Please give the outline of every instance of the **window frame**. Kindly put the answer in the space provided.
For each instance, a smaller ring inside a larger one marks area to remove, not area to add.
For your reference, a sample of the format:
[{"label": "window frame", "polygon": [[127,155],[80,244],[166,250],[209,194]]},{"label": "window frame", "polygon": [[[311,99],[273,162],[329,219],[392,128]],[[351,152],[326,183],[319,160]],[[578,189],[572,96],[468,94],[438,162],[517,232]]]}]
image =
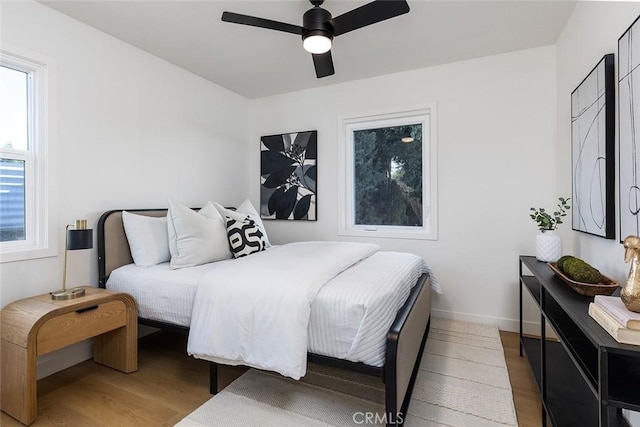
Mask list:
[{"label": "window frame", "polygon": [[49,154],[54,143],[51,120],[54,116],[51,111],[54,97],[51,88],[54,61],[39,54],[13,46],[7,47],[0,48],[0,65],[27,73],[28,77],[28,100],[27,104],[28,116],[28,145],[27,150],[0,148],[0,157],[25,161],[25,240],[0,242],[0,263],[11,262],[44,257],[56,256],[58,252],[56,230],[52,225],[56,223],[53,207],[52,189],[55,184]]},{"label": "window frame", "polygon": [[[437,201],[437,150],[436,107],[435,103],[413,107],[394,109],[390,111],[365,113],[346,115],[339,118],[339,141],[342,148],[339,152],[339,189],[338,193],[339,207],[338,235],[360,237],[438,240]],[[353,131],[422,123],[422,161],[423,223],[422,227],[389,225],[361,225],[355,224],[355,189],[354,144]]]}]

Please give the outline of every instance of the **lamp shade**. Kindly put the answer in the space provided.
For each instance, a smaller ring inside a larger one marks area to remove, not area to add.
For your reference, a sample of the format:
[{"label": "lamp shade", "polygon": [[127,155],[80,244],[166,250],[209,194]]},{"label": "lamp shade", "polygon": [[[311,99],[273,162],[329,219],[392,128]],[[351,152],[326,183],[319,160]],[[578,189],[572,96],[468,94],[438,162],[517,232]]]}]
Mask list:
[{"label": "lamp shade", "polygon": [[66,238],[67,242],[66,250],[72,250],[91,249],[93,246],[93,233],[92,229],[68,229]]}]

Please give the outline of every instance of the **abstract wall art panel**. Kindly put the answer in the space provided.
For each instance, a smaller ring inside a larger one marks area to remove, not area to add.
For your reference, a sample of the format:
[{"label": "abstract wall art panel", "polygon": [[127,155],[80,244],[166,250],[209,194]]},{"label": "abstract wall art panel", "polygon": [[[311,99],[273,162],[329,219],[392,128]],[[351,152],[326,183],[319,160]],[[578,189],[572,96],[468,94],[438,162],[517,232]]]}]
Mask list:
[{"label": "abstract wall art panel", "polygon": [[260,213],[262,218],[267,219],[298,220],[316,221],[317,217],[316,183],[317,179],[317,131],[309,131],[265,136],[261,137],[261,196]]},{"label": "abstract wall art panel", "polygon": [[614,141],[615,137],[614,54],[607,54],[603,58],[571,94],[572,200],[572,229],[609,239],[615,238],[615,205],[614,184],[615,176]]},{"label": "abstract wall art panel", "polygon": [[618,41],[618,69],[619,103],[619,193],[620,241],[630,235],[640,236],[640,219],[639,215],[640,207],[640,153],[638,153],[638,146],[640,142],[640,71],[638,67],[640,63],[640,21],[637,19]]}]

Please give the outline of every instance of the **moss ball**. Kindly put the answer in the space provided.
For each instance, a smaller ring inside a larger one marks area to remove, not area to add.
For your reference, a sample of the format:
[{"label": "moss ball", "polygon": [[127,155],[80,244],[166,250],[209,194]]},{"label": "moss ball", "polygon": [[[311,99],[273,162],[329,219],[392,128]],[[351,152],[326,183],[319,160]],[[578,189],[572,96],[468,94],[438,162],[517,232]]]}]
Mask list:
[{"label": "moss ball", "polygon": [[573,257],[563,261],[563,267],[561,270],[565,273],[572,279],[579,282],[594,284],[602,282],[603,278],[602,274],[596,269],[584,261],[577,258]]},{"label": "moss ball", "polygon": [[564,272],[564,263],[568,260],[574,258],[574,257],[569,255],[565,255],[560,258],[559,258],[557,262],[557,266],[560,270]]}]

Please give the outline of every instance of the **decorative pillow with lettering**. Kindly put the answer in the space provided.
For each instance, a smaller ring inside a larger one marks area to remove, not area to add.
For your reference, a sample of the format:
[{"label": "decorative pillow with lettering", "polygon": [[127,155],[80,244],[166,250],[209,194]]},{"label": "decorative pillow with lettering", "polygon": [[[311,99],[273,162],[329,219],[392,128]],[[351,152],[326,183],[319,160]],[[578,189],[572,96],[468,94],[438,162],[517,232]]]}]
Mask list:
[{"label": "decorative pillow with lettering", "polygon": [[222,216],[237,220],[244,220],[247,216],[255,222],[262,232],[266,248],[268,248],[272,246],[269,240],[266,230],[258,212],[253,206],[249,199],[246,199],[235,211],[226,208],[214,201],[213,204]]},{"label": "decorative pillow with lettering", "polygon": [[238,258],[265,250],[266,246],[264,236],[259,226],[248,215],[245,219],[241,220],[226,217],[227,234],[231,251],[234,257]]}]

